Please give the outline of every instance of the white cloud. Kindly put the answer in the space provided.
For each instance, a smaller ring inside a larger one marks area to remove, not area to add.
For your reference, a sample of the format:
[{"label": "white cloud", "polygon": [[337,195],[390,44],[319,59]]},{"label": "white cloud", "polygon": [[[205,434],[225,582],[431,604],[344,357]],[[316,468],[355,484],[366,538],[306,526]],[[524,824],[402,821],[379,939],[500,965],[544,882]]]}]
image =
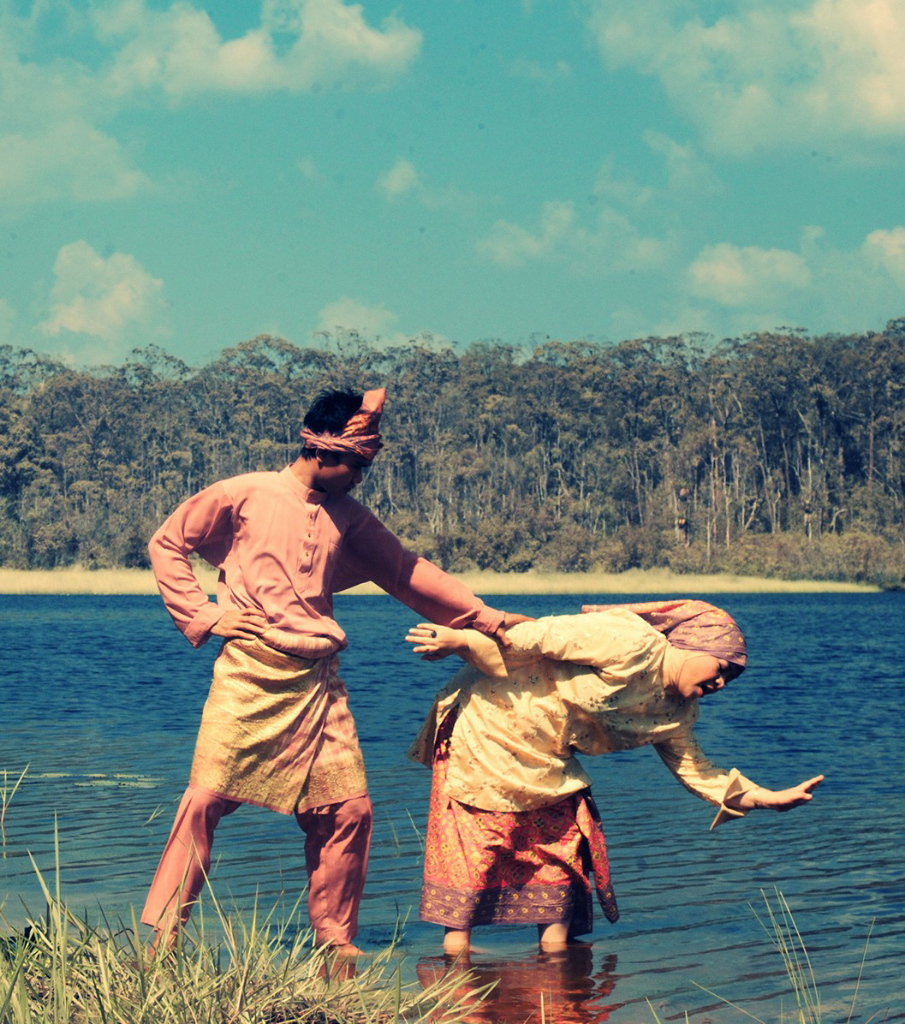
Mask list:
[{"label": "white cloud", "polygon": [[644,140],[650,150],[663,158],[666,172],[666,191],[674,196],[693,194],[700,196],[712,195],[723,191],[723,185],[707,162],[701,158],[692,145],[680,143],[664,133],[650,130],[644,133]]},{"label": "white cloud", "polygon": [[148,177],[132,166],[127,154],[115,139],[82,120],[65,120],[46,126],[36,126],[32,132],[12,132],[0,136],[0,203],[17,206],[56,200],[83,201],[103,201],[127,198],[151,187]]},{"label": "white cloud", "polygon": [[343,297],[323,308],[320,313],[316,333],[337,334],[356,333],[366,338],[375,339],[385,335],[393,329],[399,317],[382,304],[367,304],[350,297]]},{"label": "white cloud", "polygon": [[596,257],[595,262],[600,269],[611,272],[648,270],[662,265],[674,247],[670,239],[646,235],[627,217],[614,208],[605,208],[599,214],[593,229],[587,237],[587,253]]},{"label": "white cloud", "polygon": [[705,247],[689,268],[690,290],[696,297],[708,299],[724,306],[750,306],[773,301],[777,295],[806,288],[811,282],[812,275],[801,255],[787,250],[740,247],[727,242]]},{"label": "white cloud", "polygon": [[672,331],[698,329],[725,336],[740,336],[752,330],[772,329],[782,325],[807,327],[814,331],[860,331],[877,328],[905,311],[905,226],[877,229],[868,234],[861,244],[850,248],[835,247],[821,227],[805,227],[798,251],[741,247],[726,243],[706,247],[694,259],[682,277],[664,283],[672,306],[661,327]]},{"label": "white cloud", "polygon": [[49,316],[37,326],[46,337],[67,334],[86,335],[112,345],[149,333],[160,333],[165,315],[162,281],[150,275],[132,255],[115,253],[105,258],[84,241],[78,241],[65,246],[59,251],[54,268],[55,280],[51,290]]},{"label": "white cloud", "polygon": [[499,265],[512,269],[521,267],[530,262],[546,259],[566,260],[575,272],[601,274],[616,271],[647,268],[662,263],[670,244],[662,239],[646,236],[638,230],[626,216],[611,206],[603,208],[589,227],[579,225],[574,202],[551,201],[544,204],[541,210],[537,229],[533,232],[505,220],[497,221],[488,236],[476,243],[478,252]]},{"label": "white cloud", "polygon": [[551,201],[544,204],[540,215],[538,230],[533,234],[520,226],[504,220],[497,221],[489,235],[477,244],[478,251],[499,265],[510,268],[520,267],[533,260],[537,260],[555,251],[570,238],[575,220],[574,204],[570,202]]},{"label": "white cloud", "polygon": [[462,209],[472,204],[473,200],[454,186],[434,187],[425,182],[421,174],[411,161],[400,156],[389,169],[378,177],[375,188],[387,201],[392,202],[405,198],[416,201],[423,206],[432,209],[447,208]]},{"label": "white cloud", "polygon": [[[861,250],[871,263],[879,264],[900,285],[905,287],[905,226],[899,226],[889,230],[883,229],[875,230],[868,235]],[[903,311],[905,311],[905,297],[903,297]]]},{"label": "white cloud", "polygon": [[315,160],[309,156],[303,157],[298,160],[296,165],[298,169],[304,177],[310,180],[317,180],[319,176]]},{"label": "white cloud", "polygon": [[398,329],[399,316],[381,303],[369,304],[350,297],[343,297],[323,308],[319,314],[318,328],[312,333],[313,341],[333,339],[341,342],[349,338],[362,338],[384,349],[407,345],[415,341],[419,346],[434,349],[449,348],[449,340],[441,333],[428,329],[406,332]]},{"label": "white cloud", "polygon": [[616,169],[614,156],[610,155],[602,163],[597,174],[592,193],[595,198],[603,198],[624,208],[629,207],[637,210],[646,207],[656,196],[656,190],[648,185],[642,185],[633,177],[620,175]]},{"label": "white cloud", "polygon": [[300,92],[325,83],[347,86],[363,76],[376,84],[405,70],[420,50],[422,34],[393,17],[386,18],[379,30],[367,25],[360,4],[347,5],[338,0],[264,0],[260,24],[237,38],[224,39],[206,10],[181,1],[161,10],[151,9],[141,0],[126,0],[95,15],[101,37],[120,46],[109,78],[118,92],[159,88],[175,99],[201,92],[250,94],[276,90]]},{"label": "white cloud", "polygon": [[555,82],[569,77],[572,72],[571,66],[566,60],[558,60],[550,65],[543,65],[536,61],[526,58],[517,58],[510,66],[510,73],[512,77],[525,79],[543,83]]},{"label": "white cloud", "polygon": [[[187,102],[197,94],[259,94],[270,91],[299,92],[319,86],[383,85],[408,67],[420,49],[421,33],[391,16],[377,29],[366,24],[361,6],[334,0],[263,0],[259,24],[236,38],[224,39],[205,9],[185,0],[154,8],[145,0],[112,0],[88,5],[87,13],[69,5],[49,36],[40,16],[17,17],[6,4],[0,12],[0,203],[9,207],[56,200],[79,202],[128,198],[151,187],[148,179],[108,125],[132,103],[165,94],[174,101]],[[48,39],[63,40],[61,56],[48,45]]]},{"label": "white cloud", "polygon": [[765,145],[819,145],[856,138],[882,138],[905,131],[905,6],[901,0],[758,0],[729,0],[720,6],[721,16],[704,19],[700,8],[672,0],[594,0],[589,22],[604,56],[613,68],[630,67],[660,79],[673,104],[697,125],[710,149],[742,155]]},{"label": "white cloud", "polygon": [[119,142],[98,125],[112,113],[102,85],[88,69],[74,61],[44,57],[40,52],[34,60],[22,55],[35,45],[23,27],[8,15],[0,17],[0,187],[0,204],[7,207],[26,206],[32,203],[56,200],[85,201],[126,198],[150,186],[146,177],[134,167],[129,154]]},{"label": "white cloud", "polygon": [[641,183],[633,174],[619,174],[612,153],[603,161],[597,174],[592,193],[595,198],[602,198],[624,210],[630,210],[635,214],[645,212],[658,223],[676,219],[676,211],[683,218],[689,214],[687,204],[690,199],[707,199],[723,190],[723,186],[708,162],[700,156],[694,146],[688,143],[682,144],[665,133],[648,130],[642,135],[647,148],[661,160],[663,168],[658,184]]},{"label": "white cloud", "polygon": [[420,184],[418,173],[413,164],[408,160],[400,157],[393,166],[378,179],[377,187],[388,199],[392,200],[396,198],[419,188]]}]

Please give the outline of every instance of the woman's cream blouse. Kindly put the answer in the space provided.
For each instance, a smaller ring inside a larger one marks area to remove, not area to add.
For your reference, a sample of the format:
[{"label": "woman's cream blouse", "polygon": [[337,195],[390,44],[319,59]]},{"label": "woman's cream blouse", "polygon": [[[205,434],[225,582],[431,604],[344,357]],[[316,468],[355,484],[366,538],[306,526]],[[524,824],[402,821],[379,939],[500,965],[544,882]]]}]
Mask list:
[{"label": "woman's cream blouse", "polygon": [[546,806],[590,785],[590,779],[574,754],[602,754],[651,744],[668,768],[688,790],[720,808],[711,827],[746,813],[726,806],[726,800],[756,787],[736,770],[726,771],[709,762],[692,734],[698,711],[696,700],[685,700],[663,687],[668,640],[639,617],[623,608],[604,612],[550,617],[520,624],[507,630],[512,647],[502,653],[493,639],[468,629],[469,662],[439,694],[409,755],[430,765],[436,729],[453,707],[459,708],[449,752],[447,792],[454,800],[486,810],[518,811]]}]

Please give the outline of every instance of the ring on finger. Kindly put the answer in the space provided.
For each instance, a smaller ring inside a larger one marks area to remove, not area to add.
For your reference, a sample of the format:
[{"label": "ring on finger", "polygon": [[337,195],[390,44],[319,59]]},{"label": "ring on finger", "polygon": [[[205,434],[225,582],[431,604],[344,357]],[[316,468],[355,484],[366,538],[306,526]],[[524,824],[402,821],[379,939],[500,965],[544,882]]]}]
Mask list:
[{"label": "ring on finger", "polygon": [[437,637],[437,633],[435,630],[431,630],[430,629],[429,634],[432,639],[436,639]]}]

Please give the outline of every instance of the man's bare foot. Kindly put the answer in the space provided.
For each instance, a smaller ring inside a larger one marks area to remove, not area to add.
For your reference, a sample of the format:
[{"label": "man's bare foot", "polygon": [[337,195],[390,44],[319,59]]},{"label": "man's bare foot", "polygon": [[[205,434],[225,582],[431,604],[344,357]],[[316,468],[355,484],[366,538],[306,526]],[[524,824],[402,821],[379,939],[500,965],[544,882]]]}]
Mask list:
[{"label": "man's bare foot", "polygon": [[329,946],[329,952],[337,957],[337,959],[344,958],[342,959],[354,958],[362,955],[362,950],[352,943],[346,943],[342,944]]},{"label": "man's bare foot", "polygon": [[137,973],[142,973],[151,969],[154,965],[171,964],[175,961],[177,955],[176,944],[176,938],[172,939],[166,943],[155,940],[146,946],[138,945],[134,947],[137,955],[127,960],[126,964]]},{"label": "man's bare foot", "polygon": [[348,980],[356,976],[358,956],[363,955],[363,951],[352,943],[344,943],[335,945],[325,945],[322,950],[324,956],[318,969],[318,976],[330,980]]},{"label": "man's bare foot", "polygon": [[171,955],[175,952],[179,938],[179,934],[176,930],[165,934],[160,932],[156,933],[152,941],[146,948],[146,956],[148,960],[160,959]]}]

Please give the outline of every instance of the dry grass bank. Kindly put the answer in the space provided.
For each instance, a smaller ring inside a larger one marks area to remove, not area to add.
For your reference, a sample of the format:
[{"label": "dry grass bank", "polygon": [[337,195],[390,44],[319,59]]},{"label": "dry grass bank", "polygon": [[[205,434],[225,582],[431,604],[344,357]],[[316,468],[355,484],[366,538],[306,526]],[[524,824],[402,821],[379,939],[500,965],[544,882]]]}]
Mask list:
[{"label": "dry grass bank", "polygon": [[[482,572],[460,574],[460,579],[480,595],[559,594],[679,594],[831,592],[876,592],[877,586],[809,580],[792,581],[725,574],[703,575],[680,575],[665,569],[652,570],[631,570],[617,574],[595,573],[537,573],[513,574]],[[156,594],[157,590],[153,575],[147,570],[114,569],[90,570],[75,568],[27,571],[0,568],[0,594],[90,594],[105,595]],[[212,569],[198,569],[202,583],[213,593],[217,574]],[[382,593],[375,585],[365,584],[350,592],[358,594]]]},{"label": "dry grass bank", "polygon": [[804,580],[794,581],[727,574],[689,575],[678,574],[666,569],[641,570],[632,569],[621,573],[538,573],[512,574],[484,572],[459,574],[459,578],[476,592],[482,594],[657,594],[679,594],[831,592],[875,592],[880,588],[850,583]]}]

